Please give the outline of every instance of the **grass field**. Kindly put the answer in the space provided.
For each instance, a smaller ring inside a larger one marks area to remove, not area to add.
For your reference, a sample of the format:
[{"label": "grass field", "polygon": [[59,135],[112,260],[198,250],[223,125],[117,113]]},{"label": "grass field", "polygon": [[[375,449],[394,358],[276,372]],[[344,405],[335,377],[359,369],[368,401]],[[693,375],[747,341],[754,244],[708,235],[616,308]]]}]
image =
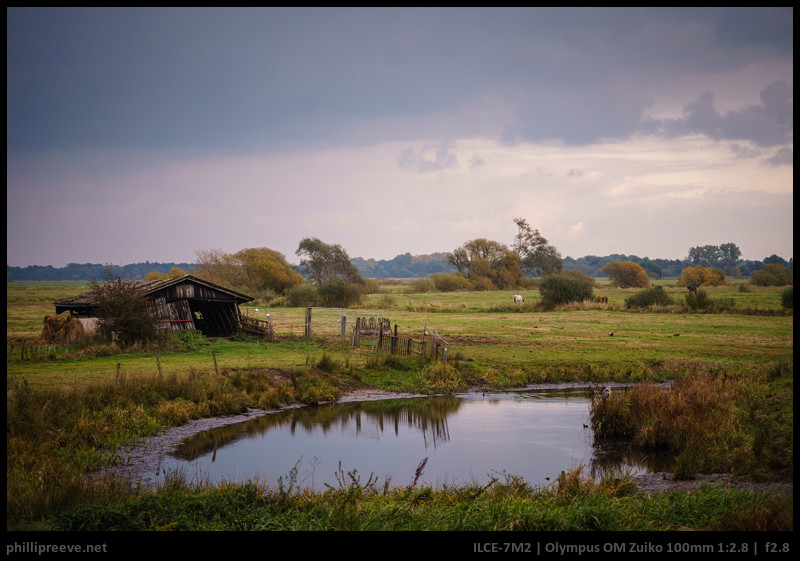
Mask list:
[{"label": "grass field", "polygon": [[[421,393],[444,393],[476,388],[510,388],[545,382],[635,382],[671,380],[681,385],[667,400],[651,393],[615,412],[619,430],[650,442],[668,442],[656,429],[674,433],[677,416],[699,432],[667,445],[682,451],[687,473],[715,469],[747,478],[787,477],[793,467],[793,314],[782,308],[780,288],[754,288],[744,292],[734,284],[708,290],[714,299],[727,304],[713,313],[699,313],[678,305],[658,309],[628,310],[624,300],[636,292],[599,285],[594,294],[608,297],[608,304],[587,303],[537,312],[537,290],[523,290],[524,306],[512,304],[513,291],[410,294],[408,283],[394,283],[365,299],[358,314],[388,317],[401,335],[420,339],[424,327],[434,328],[449,344],[448,365],[375,355],[367,345],[355,350],[345,341],[278,333],[278,341],[192,337],[162,347],[142,346],[123,352],[110,345],[51,346],[44,353],[22,356],[22,344],[32,350],[42,327],[42,316],[54,313],[53,302],[84,291],[86,283],[11,283],[7,285],[8,382],[7,528],[26,529],[113,529],[236,529],[223,524],[210,527],[206,516],[172,527],[169,518],[186,500],[214,513],[214,520],[224,520],[231,501],[244,501],[248,506],[238,506],[245,529],[263,529],[264,516],[283,529],[335,529],[336,524],[357,529],[418,529],[427,522],[444,529],[564,529],[713,529],[792,528],[791,499],[729,494],[721,511],[718,491],[703,492],[691,506],[676,498],[648,502],[624,482],[583,485],[571,480],[551,494],[538,494],[513,482],[480,494],[488,512],[497,509],[497,518],[483,512],[476,519],[462,517],[477,496],[477,490],[407,490],[384,495],[355,485],[323,498],[284,494],[256,500],[247,485],[215,490],[191,488],[179,481],[153,496],[126,489],[120,482],[86,482],[80,474],[120,460],[113,450],[192,418],[332,399],[357,386]],[[268,308],[273,314],[302,321],[303,309]],[[409,498],[418,506],[397,520],[384,514],[404,510]],[[665,289],[679,302],[686,290],[664,282]],[[140,509],[155,509],[149,526],[141,527]],[[597,507],[611,516],[607,525],[595,526]],[[264,305],[252,304],[242,312],[263,315]],[[554,519],[545,513],[562,509],[569,521]],[[343,515],[341,509],[355,505],[358,513]]]},{"label": "grass field", "polygon": [[[759,363],[791,359],[793,355],[793,316],[781,313],[779,289],[757,288],[745,294],[733,286],[711,289],[712,297],[737,302],[729,312],[716,314],[687,313],[682,311],[636,312],[624,308],[624,300],[636,291],[600,287],[595,294],[608,296],[609,304],[588,304],[551,312],[528,312],[536,300],[536,291],[524,292],[527,308],[514,305],[509,291],[411,294],[393,292],[369,295],[358,312],[363,315],[374,314],[389,318],[401,335],[420,339],[425,326],[434,328],[449,344],[449,354],[467,364],[474,374],[532,372],[548,374],[555,369],[591,364],[603,377],[625,381],[644,365],[708,362]],[[290,339],[291,343],[253,343],[218,340],[195,350],[162,350],[159,357],[163,373],[214,369],[214,354],[219,368],[247,368],[261,366],[284,368],[303,365],[323,351],[317,344]],[[34,387],[55,387],[108,379],[116,374],[117,362],[124,373],[157,373],[155,353],[152,349],[84,359],[76,348],[66,360],[63,349],[53,350],[60,360],[26,363],[10,360],[8,375],[24,376]],[[53,313],[53,301],[79,293],[86,286],[79,283],[13,283],[8,285],[7,331],[9,339],[35,339],[42,330],[42,316]],[[334,356],[365,362],[369,357],[352,351],[346,344],[327,349]],[[272,312],[302,325],[304,310],[276,309]],[[242,308],[242,312],[257,316],[253,305]],[[686,289],[668,288],[678,298]]]}]

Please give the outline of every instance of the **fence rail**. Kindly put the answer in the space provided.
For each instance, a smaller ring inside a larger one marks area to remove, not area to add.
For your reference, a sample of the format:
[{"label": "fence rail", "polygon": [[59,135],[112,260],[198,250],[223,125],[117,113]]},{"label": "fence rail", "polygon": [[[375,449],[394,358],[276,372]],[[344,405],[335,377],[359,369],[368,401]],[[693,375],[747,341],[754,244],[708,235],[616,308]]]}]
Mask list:
[{"label": "fence rail", "polygon": [[397,325],[392,328],[390,319],[374,314],[360,314],[355,310],[332,308],[308,307],[310,308],[272,312],[264,312],[264,319],[242,314],[239,319],[240,329],[245,332],[264,337],[272,340],[282,335],[298,335],[349,339],[351,346],[402,356],[416,355],[434,358],[446,363],[449,343],[437,333],[436,329],[425,325],[421,339],[398,335]]}]

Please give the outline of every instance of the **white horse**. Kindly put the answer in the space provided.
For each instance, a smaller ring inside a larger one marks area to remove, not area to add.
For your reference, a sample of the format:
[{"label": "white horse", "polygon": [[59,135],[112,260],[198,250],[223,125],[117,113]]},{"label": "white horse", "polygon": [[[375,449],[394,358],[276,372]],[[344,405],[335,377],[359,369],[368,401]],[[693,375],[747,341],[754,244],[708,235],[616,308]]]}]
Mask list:
[{"label": "white horse", "polygon": [[520,295],[514,295],[513,297],[513,301],[515,304],[518,303],[524,303],[523,297]]}]

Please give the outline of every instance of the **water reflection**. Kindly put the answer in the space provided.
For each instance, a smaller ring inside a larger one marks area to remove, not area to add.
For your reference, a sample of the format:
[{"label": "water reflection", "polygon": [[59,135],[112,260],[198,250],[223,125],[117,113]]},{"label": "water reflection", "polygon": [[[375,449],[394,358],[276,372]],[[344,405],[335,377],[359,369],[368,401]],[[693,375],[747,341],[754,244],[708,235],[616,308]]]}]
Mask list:
[{"label": "water reflection", "polygon": [[545,484],[563,471],[582,465],[594,476],[611,470],[664,471],[667,458],[638,454],[623,447],[595,445],[589,425],[590,393],[584,389],[516,392],[358,402],[288,410],[201,433],[182,441],[164,467],[213,483],[223,480],[243,481],[257,477],[271,485],[295,469],[297,484],[319,490],[336,485],[335,473],[354,470],[366,478],[370,473],[394,485],[408,485],[421,461],[428,458],[421,481],[435,486],[486,483],[492,478],[509,474],[522,477],[535,486]]}]

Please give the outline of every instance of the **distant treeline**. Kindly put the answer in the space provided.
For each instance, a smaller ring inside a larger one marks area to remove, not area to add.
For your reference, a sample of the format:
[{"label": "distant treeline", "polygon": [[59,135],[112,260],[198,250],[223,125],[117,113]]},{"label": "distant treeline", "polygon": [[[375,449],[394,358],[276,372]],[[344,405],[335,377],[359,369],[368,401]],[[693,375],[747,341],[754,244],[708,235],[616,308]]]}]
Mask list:
[{"label": "distant treeline", "polygon": [[[413,256],[408,252],[389,260],[382,260],[355,258],[351,260],[364,277],[376,279],[399,278],[423,278],[435,273],[451,273],[455,271],[448,263],[446,252]],[[564,270],[579,270],[591,277],[600,278],[608,276],[602,269],[607,263],[631,261],[639,264],[654,278],[679,277],[683,269],[694,264],[687,259],[679,260],[641,258],[635,255],[614,254],[606,256],[587,256],[579,258],[565,257],[562,261]],[[793,260],[787,261],[775,254],[761,261],[743,260],[738,262],[737,269],[725,271],[732,276],[748,276],[770,263],[779,263],[793,270]]]},{"label": "distant treeline", "polygon": [[[105,278],[106,265],[86,263],[85,264],[71,263],[64,267],[42,266],[14,267],[7,265],[7,281],[78,281],[101,280]],[[151,272],[168,273],[174,266],[187,271],[195,265],[186,263],[157,263],[145,262],[119,266],[111,265],[112,274],[124,280],[141,280]]]},{"label": "distant treeline", "polygon": [[445,273],[452,272],[452,268],[448,267],[447,253],[441,252],[425,255],[413,256],[409,253],[401,254],[390,260],[381,260],[358,258],[351,258],[351,262],[355,265],[361,275],[367,278],[378,279],[401,278],[424,278],[436,273]]},{"label": "distant treeline", "polygon": [[[373,279],[406,278],[425,278],[435,273],[453,273],[453,267],[448,265],[447,254],[442,252],[424,255],[401,254],[390,260],[350,258],[362,276]],[[641,258],[634,255],[615,254],[606,256],[587,256],[579,258],[564,257],[563,270],[579,270],[592,277],[607,277],[602,269],[607,263],[630,261],[640,264],[653,278],[679,277],[683,269],[692,264],[687,260],[678,260]],[[65,267],[39,266],[17,267],[7,266],[7,281],[85,281],[103,278],[105,265],[71,263]],[[113,274],[125,280],[141,280],[151,272],[168,273],[174,266],[190,273],[196,265],[188,263],[157,263],[146,262],[119,266],[112,265]],[[775,254],[761,261],[745,260],[738,262],[736,272],[728,271],[729,276],[748,276],[770,263],[779,263],[793,270],[793,259],[787,261]]]}]

